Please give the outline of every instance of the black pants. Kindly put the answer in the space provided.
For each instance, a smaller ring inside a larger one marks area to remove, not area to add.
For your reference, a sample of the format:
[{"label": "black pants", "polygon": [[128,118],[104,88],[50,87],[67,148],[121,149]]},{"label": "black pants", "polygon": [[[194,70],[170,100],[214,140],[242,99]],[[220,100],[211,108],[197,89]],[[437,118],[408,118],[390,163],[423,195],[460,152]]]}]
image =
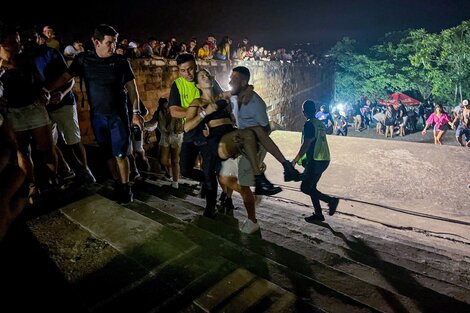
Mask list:
[{"label": "black pants", "polygon": [[181,175],[188,178],[201,182],[205,181],[204,180],[204,176],[202,171],[194,168],[196,159],[201,149],[192,142],[183,142],[181,147],[180,156],[180,167]]},{"label": "black pants", "polygon": [[202,158],[202,165],[204,180],[204,184],[206,195],[206,213],[209,213],[215,210],[217,198],[217,191],[218,187],[216,170],[217,170],[218,159],[209,145],[205,145],[200,147]]},{"label": "black pants", "polygon": [[333,198],[327,195],[322,193],[317,189],[317,185],[324,171],[328,168],[330,161],[311,161],[307,163],[307,165],[304,174],[305,178],[303,180],[301,184],[301,191],[306,194],[310,195],[315,214],[318,215],[322,215],[322,211],[320,203],[320,200],[329,203]]}]

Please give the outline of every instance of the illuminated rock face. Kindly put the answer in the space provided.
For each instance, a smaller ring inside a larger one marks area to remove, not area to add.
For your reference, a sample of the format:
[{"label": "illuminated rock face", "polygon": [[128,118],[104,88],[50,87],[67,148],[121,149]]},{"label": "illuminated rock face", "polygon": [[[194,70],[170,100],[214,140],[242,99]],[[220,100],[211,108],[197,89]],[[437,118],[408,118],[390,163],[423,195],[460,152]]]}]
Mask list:
[{"label": "illuminated rock face", "polygon": [[[301,108],[302,101],[311,98],[318,104],[328,104],[333,100],[334,84],[334,77],[333,68],[329,66],[320,66],[274,62],[254,61],[234,61],[230,63],[211,60],[213,61],[198,61],[199,68],[209,69],[211,73],[215,75],[222,88],[227,90],[232,67],[244,66],[250,69],[251,75],[250,83],[255,86],[255,91],[263,98],[267,105],[269,116],[274,129],[301,130],[304,120]],[[151,113],[155,112],[159,97],[168,97],[173,80],[178,77],[178,69],[174,60],[159,60],[137,59],[131,61],[136,77],[138,89],[142,100]],[[82,101],[82,93],[85,93],[84,84],[80,88],[80,78],[77,77],[74,89],[77,99],[82,136],[85,143],[95,141],[89,122],[89,108],[86,98]]]}]

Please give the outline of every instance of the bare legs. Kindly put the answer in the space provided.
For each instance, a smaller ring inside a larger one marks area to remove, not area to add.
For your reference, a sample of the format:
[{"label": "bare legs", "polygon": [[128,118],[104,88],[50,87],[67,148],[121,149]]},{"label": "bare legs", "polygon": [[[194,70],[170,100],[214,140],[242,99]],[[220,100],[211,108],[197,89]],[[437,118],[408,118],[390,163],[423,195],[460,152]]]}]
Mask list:
[{"label": "bare legs", "polygon": [[441,142],[442,138],[446,132],[446,131],[439,130],[438,132],[434,132],[434,143],[440,145],[444,144]]},{"label": "bare legs", "polygon": [[393,138],[394,126],[392,125],[390,126],[386,126],[385,131],[385,135],[386,139],[388,137],[388,133],[390,133],[390,138]]},{"label": "bare legs", "polygon": [[250,188],[251,187],[245,186],[240,186],[236,177],[232,177],[220,176],[219,180],[223,185],[228,187],[228,188],[239,192],[243,200],[245,208],[247,212],[248,219],[250,219],[253,223],[257,222],[256,216],[255,203],[255,198],[253,193]]},{"label": "bare legs", "polygon": [[180,148],[178,147],[161,146],[161,150],[160,161],[162,165],[168,173],[170,172],[170,168],[171,168],[172,178],[173,182],[178,182],[179,176],[180,176],[179,155]]}]

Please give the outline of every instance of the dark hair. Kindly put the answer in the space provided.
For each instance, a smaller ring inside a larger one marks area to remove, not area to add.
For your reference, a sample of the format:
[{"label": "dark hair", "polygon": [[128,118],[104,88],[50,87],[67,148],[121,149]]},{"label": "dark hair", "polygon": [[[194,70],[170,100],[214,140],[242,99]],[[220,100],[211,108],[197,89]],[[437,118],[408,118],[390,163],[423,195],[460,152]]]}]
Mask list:
[{"label": "dark hair", "polygon": [[193,54],[188,53],[185,53],[178,55],[176,59],[177,65],[180,65],[189,61],[191,61],[195,62],[195,58],[194,58]]},{"label": "dark hair", "polygon": [[93,34],[93,38],[100,41],[103,41],[105,36],[109,36],[116,37],[118,36],[118,32],[111,26],[106,24],[99,24],[94,30]]},{"label": "dark hair", "polygon": [[161,97],[160,97],[158,101],[158,105],[157,109],[154,114],[154,116],[157,116],[161,113],[159,112],[163,112],[164,108],[164,103],[168,102],[167,98]]},{"label": "dark hair", "polygon": [[208,76],[212,76],[209,70],[205,69],[200,69],[202,70],[197,71],[194,79],[195,84],[196,84],[200,83],[198,81],[198,73],[203,71],[207,73]]},{"label": "dark hair", "polygon": [[234,70],[231,71],[239,73],[244,76],[245,76],[248,82],[250,79],[250,73],[249,69],[243,66],[239,66],[232,69]]},{"label": "dark hair", "polygon": [[225,110],[227,108],[228,104],[227,100],[223,99],[220,99],[216,101],[217,106],[217,110]]},{"label": "dark hair", "polygon": [[306,100],[305,100],[302,105],[303,111],[305,113],[309,116],[316,113],[316,105],[314,101],[310,99]]},{"label": "dark hair", "polygon": [[164,97],[160,97],[158,101],[159,106],[165,103],[166,102],[168,102],[168,99]]},{"label": "dark hair", "polygon": [[122,44],[118,44],[116,47],[116,51],[117,49],[121,49],[125,51],[123,52],[127,52],[128,47],[127,46]]}]

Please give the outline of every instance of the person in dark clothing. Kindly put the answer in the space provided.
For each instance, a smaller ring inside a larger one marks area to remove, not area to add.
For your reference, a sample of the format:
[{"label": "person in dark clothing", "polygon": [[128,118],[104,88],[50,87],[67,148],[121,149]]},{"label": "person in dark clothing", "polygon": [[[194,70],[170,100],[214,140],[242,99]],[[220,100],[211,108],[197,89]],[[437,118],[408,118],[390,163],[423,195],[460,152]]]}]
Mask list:
[{"label": "person in dark clothing", "polygon": [[[194,99],[199,98],[200,94],[199,90],[195,85],[194,81],[197,68],[193,54],[180,54],[176,60],[178,65],[180,76],[173,83],[170,90],[169,103],[170,112],[172,117],[182,119],[186,118],[188,108]],[[183,142],[181,146],[180,157],[180,167],[182,176],[201,182],[204,181],[204,176],[202,171],[194,168],[195,161],[200,151],[199,147],[195,144],[191,133],[185,133],[183,136]]]},{"label": "person in dark clothing", "polygon": [[317,189],[317,185],[324,171],[328,168],[330,161],[330,154],[326,134],[326,130],[324,124],[315,117],[315,103],[311,100],[306,100],[302,106],[304,115],[307,119],[304,125],[302,135],[302,144],[296,156],[292,162],[295,166],[299,161],[305,168],[300,189],[304,193],[310,195],[311,200],[314,208],[314,214],[304,219],[308,222],[324,221],[325,219],[322,213],[322,209],[320,204],[320,200],[328,203],[330,216],[335,213],[340,199],[322,193]]},{"label": "person in dark clothing", "polygon": [[82,53],[75,57],[68,70],[56,80],[47,86],[49,90],[54,90],[64,85],[74,77],[79,76],[85,81],[85,85],[91,109],[91,118],[94,134],[101,149],[108,159],[108,165],[112,175],[116,182],[115,191],[118,203],[127,204],[133,201],[133,195],[129,183],[129,166],[128,155],[130,151],[130,129],[127,108],[127,95],[131,101],[133,109],[132,123],[142,129],[143,121],[139,109],[139,96],[136,85],[135,77],[129,62],[125,57],[113,53],[117,42],[118,32],[112,27],[104,23],[95,28],[92,38],[95,50]]}]

